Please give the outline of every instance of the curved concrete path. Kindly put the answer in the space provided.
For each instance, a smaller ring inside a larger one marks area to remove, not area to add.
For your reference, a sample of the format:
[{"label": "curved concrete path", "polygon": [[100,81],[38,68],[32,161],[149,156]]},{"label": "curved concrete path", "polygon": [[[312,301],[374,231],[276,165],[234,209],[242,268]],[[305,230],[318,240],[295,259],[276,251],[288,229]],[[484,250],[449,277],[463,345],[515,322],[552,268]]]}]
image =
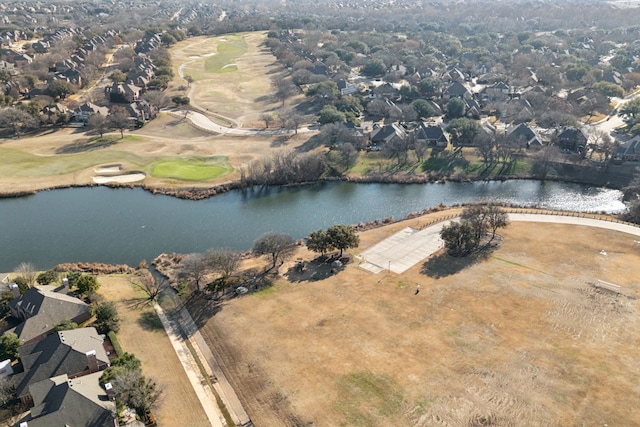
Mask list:
[{"label": "curved concrete path", "polygon": [[[449,224],[452,220],[445,220],[420,230],[408,227],[393,235],[361,253],[359,256],[361,260],[360,267],[376,274],[386,270],[398,274],[402,273],[421,261],[427,258],[445,245],[440,236],[440,231],[444,226]],[[591,218],[570,216],[520,213],[508,213],[510,221],[517,221],[567,224],[603,228],[633,235],[640,237],[640,228],[632,225]]]}]

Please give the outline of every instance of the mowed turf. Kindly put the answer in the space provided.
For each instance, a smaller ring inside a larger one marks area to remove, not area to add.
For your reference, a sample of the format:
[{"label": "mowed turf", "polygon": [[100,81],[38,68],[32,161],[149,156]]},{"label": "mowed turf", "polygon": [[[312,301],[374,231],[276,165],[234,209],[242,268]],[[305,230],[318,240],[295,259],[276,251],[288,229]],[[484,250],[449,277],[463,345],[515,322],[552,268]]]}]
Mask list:
[{"label": "mowed turf", "polygon": [[[270,291],[239,297],[219,306],[203,299],[195,309],[204,325],[201,330],[222,361],[256,425],[412,426],[525,425],[640,425],[640,414],[636,412],[640,366],[636,364],[640,323],[640,254],[634,236],[589,227],[517,222],[500,231],[504,239],[502,247],[477,262],[437,254],[399,275],[388,273],[374,275],[359,268],[356,261],[334,276],[318,281],[291,281],[282,276]],[[416,226],[418,218],[363,233],[358,253],[406,226]],[[622,286],[622,297],[594,288],[591,284],[600,278]],[[295,257],[311,259],[314,255],[302,250]],[[294,261],[282,265],[280,273],[287,273]],[[206,305],[215,314],[206,320]]]},{"label": "mowed turf", "polygon": [[229,163],[227,157],[222,156],[210,158],[183,158],[159,161],[151,165],[151,174],[156,177],[196,181],[208,180],[222,177],[229,174],[233,171],[233,167]]},{"label": "mowed turf", "polygon": [[162,326],[160,321],[152,307],[148,305],[137,305],[145,295],[132,287],[127,275],[109,275],[98,277],[101,287],[99,291],[108,300],[115,301],[121,320],[121,328],[117,335],[124,351],[135,354],[142,362],[143,373],[147,376],[154,378],[164,390],[158,406],[153,413],[159,425],[165,427],[210,427],[206,415]]},{"label": "mowed turf", "polygon": [[247,44],[242,36],[235,35],[229,35],[219,42],[216,51],[217,54],[209,57],[205,60],[204,68],[208,73],[219,73],[232,72],[237,70],[237,66],[235,62],[239,57],[247,52]]}]

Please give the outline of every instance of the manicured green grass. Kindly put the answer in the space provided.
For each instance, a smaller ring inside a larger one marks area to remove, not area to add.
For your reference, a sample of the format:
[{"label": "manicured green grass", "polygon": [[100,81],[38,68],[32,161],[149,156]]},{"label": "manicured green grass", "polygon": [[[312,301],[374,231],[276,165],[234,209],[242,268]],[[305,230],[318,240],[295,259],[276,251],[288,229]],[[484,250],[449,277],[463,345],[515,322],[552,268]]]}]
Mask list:
[{"label": "manicured green grass", "polygon": [[224,73],[236,71],[237,67],[235,64],[235,60],[247,52],[247,43],[239,36],[229,36],[224,38],[228,41],[220,41],[217,47],[217,54],[207,58],[204,65],[207,72],[212,73]]},{"label": "manicured green grass", "polygon": [[127,162],[137,165],[144,166],[145,162],[139,157],[127,152],[98,150],[74,154],[70,154],[51,156],[40,156],[13,149],[0,147],[0,157],[3,161],[0,164],[0,176],[27,177],[56,176],[79,171],[98,164]]},{"label": "manicured green grass", "polygon": [[223,156],[208,158],[201,158],[197,157],[189,158],[179,158],[168,160],[161,160],[152,164],[150,168],[150,172],[154,177],[180,179],[178,180],[197,181],[208,180],[221,177],[232,172],[233,168],[229,163],[227,157]]}]

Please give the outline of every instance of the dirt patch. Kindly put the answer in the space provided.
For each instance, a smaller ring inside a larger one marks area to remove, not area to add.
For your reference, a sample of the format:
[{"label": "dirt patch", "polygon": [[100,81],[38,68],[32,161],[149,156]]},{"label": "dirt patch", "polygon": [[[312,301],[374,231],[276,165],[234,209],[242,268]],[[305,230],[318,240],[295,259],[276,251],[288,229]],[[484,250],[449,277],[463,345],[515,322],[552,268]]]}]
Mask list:
[{"label": "dirt patch", "polygon": [[[224,365],[255,425],[356,425],[363,426],[582,425],[603,424],[638,425],[640,416],[627,408],[635,407],[640,369],[635,361],[639,340],[640,255],[634,237],[601,229],[555,224],[513,223],[502,232],[503,244],[486,257],[464,266],[433,274],[420,263],[400,275],[391,273],[371,274],[357,267],[357,261],[340,272],[315,281],[290,275],[277,281],[273,287],[219,304],[202,299],[193,304],[205,326],[200,329]],[[361,233],[361,251],[398,230],[415,223],[416,219]],[[589,284],[599,278],[622,286],[622,296],[594,287]],[[308,261],[315,257],[303,250],[295,256]],[[295,267],[295,258],[281,272]],[[447,268],[444,257],[439,268]]]}]

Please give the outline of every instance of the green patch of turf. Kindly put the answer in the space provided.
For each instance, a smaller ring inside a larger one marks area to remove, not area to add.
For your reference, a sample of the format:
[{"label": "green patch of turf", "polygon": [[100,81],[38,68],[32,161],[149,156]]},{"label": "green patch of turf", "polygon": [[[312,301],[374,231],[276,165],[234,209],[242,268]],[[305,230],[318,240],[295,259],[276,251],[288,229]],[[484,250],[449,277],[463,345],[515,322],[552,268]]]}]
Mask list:
[{"label": "green patch of turf", "polygon": [[25,177],[57,176],[75,172],[100,164],[128,162],[135,165],[144,166],[145,162],[139,157],[127,152],[111,151],[91,151],[74,154],[70,154],[50,156],[42,156],[24,152],[19,150],[6,148],[0,148],[0,156],[3,160],[0,164],[0,176]]},{"label": "green patch of turf", "polygon": [[197,181],[208,180],[218,178],[233,172],[233,167],[229,164],[227,156],[218,156],[210,158],[200,158],[196,157],[190,158],[181,158],[161,160],[152,164],[150,168],[150,172],[154,177],[175,179],[191,181]]},{"label": "green patch of turf", "polygon": [[[370,371],[349,373],[338,380],[338,394],[336,402],[331,406],[344,417],[347,422],[340,425],[361,426],[369,426],[386,425],[393,420],[399,421],[402,416],[402,408],[405,401],[400,387],[392,378],[386,375],[379,375]],[[402,421],[395,424],[401,425]]]},{"label": "green patch of turf", "polygon": [[217,48],[217,54],[209,57],[205,61],[204,67],[207,72],[212,73],[223,73],[236,71],[237,67],[235,64],[235,60],[247,52],[247,44],[241,36],[230,36],[225,37],[226,41],[219,41]]}]

